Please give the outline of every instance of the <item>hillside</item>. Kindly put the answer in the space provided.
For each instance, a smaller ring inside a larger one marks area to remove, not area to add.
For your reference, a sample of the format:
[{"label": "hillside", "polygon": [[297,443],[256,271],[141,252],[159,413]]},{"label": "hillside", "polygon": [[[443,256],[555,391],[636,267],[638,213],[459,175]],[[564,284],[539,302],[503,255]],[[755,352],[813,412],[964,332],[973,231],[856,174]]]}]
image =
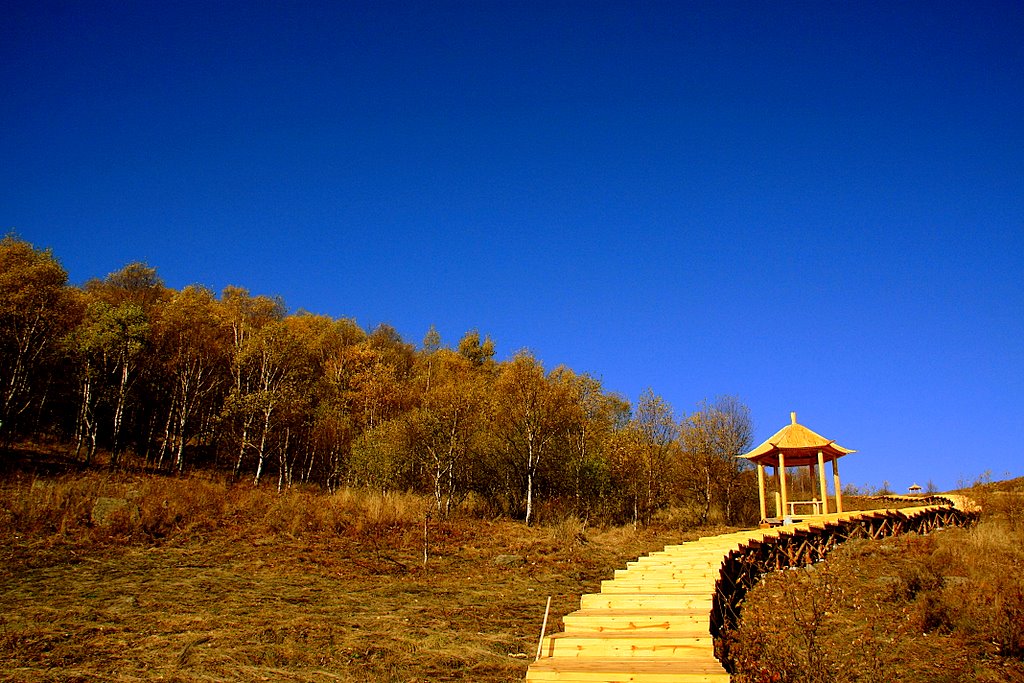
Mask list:
[{"label": "hillside", "polygon": [[[159,679],[181,681],[521,681],[536,648],[546,597],[553,596],[549,631],[561,630],[560,616],[577,609],[580,594],[599,590],[599,582],[639,555],[722,529],[680,531],[676,524],[593,528],[572,517],[541,528],[473,512],[471,505],[445,521],[427,516],[431,501],[419,496],[296,488],[283,494],[204,476],[177,478],[157,475],[96,472],[30,474],[14,470],[0,484],[0,681],[122,681]],[[967,491],[987,507],[982,523],[972,530],[948,529],[930,536],[850,542],[819,566],[772,575],[751,593],[735,643],[742,667],[736,681],[909,681],[1024,680],[1024,591],[1021,578],[1022,487],[1019,481],[992,483]]]},{"label": "hillside", "polygon": [[205,479],[83,473],[48,478],[13,474],[0,487],[0,681],[121,681],[162,679],[180,681],[520,681],[537,644],[547,595],[555,616],[574,610],[582,592],[595,591],[599,581],[635,556],[696,535],[660,528],[587,528],[574,517],[544,528],[466,514],[446,521],[427,519],[427,557],[424,563],[424,523],[429,501],[416,496],[340,491],[332,495],[314,491],[275,492]]},{"label": "hillside", "polygon": [[884,681],[924,682],[949,681],[1023,681],[1024,675],[1024,478],[981,485],[962,491],[983,505],[982,521],[971,529],[949,528],[926,536],[908,535],[875,541],[855,540],[842,545],[821,564],[767,576],[748,596],[739,630],[733,635],[740,671],[732,679],[738,683],[783,682]]}]

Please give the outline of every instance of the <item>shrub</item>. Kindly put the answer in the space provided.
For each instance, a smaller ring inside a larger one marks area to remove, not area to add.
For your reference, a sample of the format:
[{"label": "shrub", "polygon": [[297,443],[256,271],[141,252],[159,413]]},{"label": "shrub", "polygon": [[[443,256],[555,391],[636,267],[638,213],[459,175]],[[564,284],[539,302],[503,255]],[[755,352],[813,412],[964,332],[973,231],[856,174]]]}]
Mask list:
[{"label": "shrub", "polygon": [[[431,503],[424,497],[409,494],[343,489],[331,494],[313,490],[294,489],[278,494],[268,489],[197,477],[183,479],[154,475],[134,476],[85,473],[51,479],[9,480],[0,487],[0,528],[10,533],[56,538],[71,541],[117,540],[147,542],[235,527],[254,528],[295,537],[308,533],[344,533],[360,536],[374,536],[389,530],[421,527]],[[93,516],[98,500],[107,511],[101,524]]]},{"label": "shrub", "polygon": [[909,535],[877,541],[859,540],[843,543],[818,569],[785,571],[768,576],[748,594],[738,630],[730,635],[730,650],[738,668],[733,681],[863,681],[1006,680],[1007,672],[1024,675],[1024,577],[1018,568],[1024,566],[1024,534],[1015,519],[1015,497],[993,492],[984,501],[985,516],[975,527],[945,529],[926,536]]}]

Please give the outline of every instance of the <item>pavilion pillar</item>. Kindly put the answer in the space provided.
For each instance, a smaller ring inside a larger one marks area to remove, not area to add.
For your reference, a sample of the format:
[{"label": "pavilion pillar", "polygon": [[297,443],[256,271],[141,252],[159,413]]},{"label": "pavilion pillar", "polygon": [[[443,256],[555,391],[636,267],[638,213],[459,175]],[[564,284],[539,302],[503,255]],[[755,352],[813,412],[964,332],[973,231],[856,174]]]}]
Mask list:
[{"label": "pavilion pillar", "polygon": [[764,464],[759,462],[757,465],[758,487],[760,512],[760,519],[763,520],[767,519],[766,510],[765,474],[765,468]]},{"label": "pavilion pillar", "polygon": [[814,491],[817,486],[816,482],[817,478],[816,471],[816,467],[813,462],[808,465],[809,473],[809,487],[811,492],[810,494],[813,502],[817,500],[817,495]]},{"label": "pavilion pillar", "polygon": [[779,464],[778,468],[781,500],[781,515],[783,518],[787,516],[788,510],[788,500],[786,476],[785,463],[785,455],[781,451],[778,456]]},{"label": "pavilion pillar", "polygon": [[827,494],[827,485],[826,478],[823,455],[823,453],[820,449],[817,454],[820,490],[822,502],[822,514],[829,514]]},{"label": "pavilion pillar", "polygon": [[833,481],[836,501],[837,513],[843,513],[840,477],[838,467],[838,458],[834,458],[832,462]]},{"label": "pavilion pillar", "polygon": [[782,513],[781,496],[781,481],[779,471],[779,467],[776,465],[774,469],[775,489],[774,494],[776,518],[781,519],[783,515]]}]

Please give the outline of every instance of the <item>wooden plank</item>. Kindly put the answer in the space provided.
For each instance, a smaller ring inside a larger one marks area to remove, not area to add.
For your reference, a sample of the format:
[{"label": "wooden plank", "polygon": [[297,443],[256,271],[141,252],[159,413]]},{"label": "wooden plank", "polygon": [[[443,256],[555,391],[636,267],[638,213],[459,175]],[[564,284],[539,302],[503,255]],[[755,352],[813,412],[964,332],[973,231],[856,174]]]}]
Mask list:
[{"label": "wooden plank", "polygon": [[709,622],[710,609],[689,609],[582,609],[564,616],[563,621],[566,633],[591,632],[635,632],[689,630],[695,625],[706,629]]},{"label": "wooden plank", "polygon": [[689,569],[718,571],[720,569],[724,560],[724,556],[720,556],[715,562],[695,562],[679,559],[680,560],[661,559],[644,562],[639,562],[629,563],[625,569],[616,570],[616,575],[630,571],[684,570]]},{"label": "wooden plank", "polygon": [[640,658],[657,659],[666,658],[688,660],[713,658],[714,648],[713,640],[707,628],[702,626],[688,631],[660,633],[560,633],[545,637],[542,652],[544,658],[577,658],[582,657],[605,658]]},{"label": "wooden plank", "polygon": [[659,566],[632,568],[621,570],[615,570],[613,581],[639,581],[655,579],[662,580],[700,578],[712,577],[716,578],[720,575],[721,565],[713,567],[687,567]]},{"label": "wooden plank", "polygon": [[[673,584],[688,585],[692,583],[703,585],[709,581],[713,583],[720,577],[721,573],[718,569],[711,571],[697,571],[693,570],[673,571],[669,570],[665,571],[624,574],[617,576],[611,580],[607,580],[607,584],[635,585],[652,584],[663,584],[667,586]],[[606,583],[602,581],[602,587]]]},{"label": "wooden plank", "polygon": [[606,593],[584,594],[581,598],[581,609],[672,609],[676,608],[683,609],[711,608],[714,596],[708,591],[679,591],[675,592],[665,592],[656,594],[646,593]]},{"label": "wooden plank", "polygon": [[657,581],[629,583],[622,581],[610,581],[602,582],[601,590],[602,594],[624,594],[633,593],[637,594],[650,593],[670,593],[676,591],[692,591],[698,588],[705,590],[709,594],[713,592],[715,584],[715,577],[700,579],[695,579],[687,581]]},{"label": "wooden plank", "polygon": [[718,662],[691,662],[628,660],[542,660],[530,666],[526,680],[536,682],[572,681],[582,683],[726,683],[731,679]]}]

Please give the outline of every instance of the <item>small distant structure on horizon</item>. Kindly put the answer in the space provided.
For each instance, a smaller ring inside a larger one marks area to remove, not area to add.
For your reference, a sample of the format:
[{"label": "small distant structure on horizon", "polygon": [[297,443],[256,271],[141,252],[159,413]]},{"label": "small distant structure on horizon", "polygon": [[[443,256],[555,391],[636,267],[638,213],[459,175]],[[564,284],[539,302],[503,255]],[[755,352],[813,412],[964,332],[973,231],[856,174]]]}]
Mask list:
[{"label": "small distant structure on horizon", "polygon": [[909,493],[915,495],[921,493],[922,487],[914,483],[908,489]]}]

